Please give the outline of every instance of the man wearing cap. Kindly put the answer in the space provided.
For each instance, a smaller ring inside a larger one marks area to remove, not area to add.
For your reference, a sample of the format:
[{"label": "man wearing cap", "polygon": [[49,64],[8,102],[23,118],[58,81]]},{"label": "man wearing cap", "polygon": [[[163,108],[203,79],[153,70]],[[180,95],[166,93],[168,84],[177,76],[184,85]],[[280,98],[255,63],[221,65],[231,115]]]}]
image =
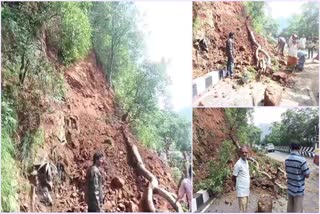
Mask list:
[{"label": "man wearing cap", "polygon": [[305,178],[308,178],[310,174],[310,171],[308,167],[307,163],[304,157],[303,158],[300,154],[299,155],[300,145],[296,143],[292,143],[291,146],[291,153],[285,161],[285,167],[287,175],[288,197],[287,212],[295,212],[302,213],[303,211],[303,202],[305,186]]},{"label": "man wearing cap", "polygon": [[104,156],[102,152],[99,151],[94,154],[93,159],[93,165],[88,169],[86,177],[87,185],[86,197],[86,201],[88,205],[88,212],[100,212],[103,210],[101,210],[103,202],[102,181],[102,176],[99,167],[103,164],[104,160]]}]

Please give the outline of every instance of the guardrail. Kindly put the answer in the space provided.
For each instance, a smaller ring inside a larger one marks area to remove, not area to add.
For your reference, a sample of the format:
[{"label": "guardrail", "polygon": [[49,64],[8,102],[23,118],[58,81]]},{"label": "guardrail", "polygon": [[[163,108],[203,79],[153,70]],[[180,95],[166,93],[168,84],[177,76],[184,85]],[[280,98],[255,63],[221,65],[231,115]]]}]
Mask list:
[{"label": "guardrail", "polygon": [[[315,148],[313,147],[301,147],[300,152],[299,150],[300,155],[307,157],[311,157],[311,158],[315,157]],[[278,151],[288,153],[290,153],[290,147],[288,146],[275,146],[275,150]]]}]

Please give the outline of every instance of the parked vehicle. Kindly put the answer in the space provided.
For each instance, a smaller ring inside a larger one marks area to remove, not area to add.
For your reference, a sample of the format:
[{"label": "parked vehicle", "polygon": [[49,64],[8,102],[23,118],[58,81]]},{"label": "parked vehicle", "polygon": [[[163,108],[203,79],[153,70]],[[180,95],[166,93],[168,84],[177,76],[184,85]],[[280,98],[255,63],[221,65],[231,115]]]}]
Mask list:
[{"label": "parked vehicle", "polygon": [[275,150],[274,145],[270,143],[268,145],[267,143],[266,150],[269,152],[274,152]]}]

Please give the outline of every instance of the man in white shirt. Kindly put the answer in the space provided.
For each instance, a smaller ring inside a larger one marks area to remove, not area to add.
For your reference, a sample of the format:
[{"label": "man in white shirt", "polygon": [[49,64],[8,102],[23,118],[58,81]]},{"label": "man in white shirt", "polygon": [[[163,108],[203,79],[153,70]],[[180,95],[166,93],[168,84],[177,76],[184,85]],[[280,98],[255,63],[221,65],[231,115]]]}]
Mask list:
[{"label": "man in white shirt", "polygon": [[299,47],[300,49],[305,50],[306,48],[306,39],[304,33],[301,38],[299,40]]},{"label": "man in white shirt", "polygon": [[239,151],[240,154],[240,158],[237,162],[234,167],[232,180],[236,183],[236,188],[239,205],[240,212],[247,212],[248,203],[248,199],[250,191],[250,182],[249,167],[247,159],[248,157],[248,151],[247,147],[241,147]]}]

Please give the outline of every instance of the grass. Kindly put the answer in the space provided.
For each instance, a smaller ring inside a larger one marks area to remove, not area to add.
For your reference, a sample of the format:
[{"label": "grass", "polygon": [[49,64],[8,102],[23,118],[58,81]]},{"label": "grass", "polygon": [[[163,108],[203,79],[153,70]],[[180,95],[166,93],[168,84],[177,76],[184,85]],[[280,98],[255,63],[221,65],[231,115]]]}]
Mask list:
[{"label": "grass", "polygon": [[3,100],[1,104],[2,110],[2,126],[1,141],[2,139],[1,146],[1,171],[2,175],[1,184],[1,212],[15,212],[19,211],[18,200],[17,191],[18,193],[18,186],[16,178],[17,178],[18,169],[16,168],[15,155],[15,149],[13,140],[10,136],[14,133],[17,126],[16,115],[15,111],[11,106],[10,102],[6,102]]}]

